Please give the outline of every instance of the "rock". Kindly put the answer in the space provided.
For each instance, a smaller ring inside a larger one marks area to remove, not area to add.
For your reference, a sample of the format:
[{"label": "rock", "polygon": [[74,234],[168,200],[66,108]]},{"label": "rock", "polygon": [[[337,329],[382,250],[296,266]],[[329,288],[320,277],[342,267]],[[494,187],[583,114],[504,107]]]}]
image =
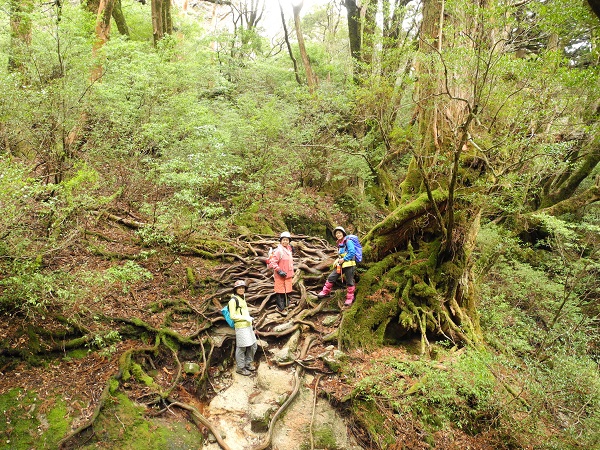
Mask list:
[{"label": "rock", "polygon": [[338,319],[338,316],[335,316],[331,315],[333,316],[328,316],[324,318],[322,323],[323,325],[328,327],[333,325]]},{"label": "rock", "polygon": [[347,357],[346,353],[336,349],[333,353],[333,358],[340,361],[343,361],[347,359]]},{"label": "rock", "polygon": [[339,360],[333,358],[327,357],[323,357],[323,361],[330,370],[334,372],[339,372],[341,368],[341,364]]},{"label": "rock", "polygon": [[200,365],[194,362],[184,362],[183,367],[184,372],[188,374],[196,374],[200,372]]},{"label": "rock", "polygon": [[289,347],[286,346],[274,354],[274,357],[276,361],[281,363],[286,362],[293,361],[295,358],[295,354],[291,351]]},{"label": "rock", "polygon": [[249,416],[251,424],[251,430],[256,433],[264,433],[268,431],[270,422],[272,416],[276,410],[274,406],[266,404],[253,405],[249,413]]}]

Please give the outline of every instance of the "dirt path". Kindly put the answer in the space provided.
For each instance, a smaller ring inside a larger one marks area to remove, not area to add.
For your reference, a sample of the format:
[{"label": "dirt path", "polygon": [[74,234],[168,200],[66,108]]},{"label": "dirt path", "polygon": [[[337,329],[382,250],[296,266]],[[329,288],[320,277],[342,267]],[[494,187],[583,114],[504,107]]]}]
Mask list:
[{"label": "dirt path", "polygon": [[[281,369],[268,364],[263,359],[255,375],[247,377],[232,372],[231,384],[218,392],[209,405],[205,412],[208,419],[217,426],[231,450],[248,450],[261,443],[266,435],[266,428],[270,419],[292,390],[293,384],[293,369]],[[272,448],[280,450],[292,450],[318,448],[339,449],[360,449],[348,433],[344,421],[325,399],[319,398],[314,402],[314,386],[315,378],[311,375],[307,375],[302,378],[302,385],[298,396],[274,427]],[[220,446],[214,441],[203,447],[207,450],[220,450]],[[312,428],[313,446],[311,447],[311,430]]]}]

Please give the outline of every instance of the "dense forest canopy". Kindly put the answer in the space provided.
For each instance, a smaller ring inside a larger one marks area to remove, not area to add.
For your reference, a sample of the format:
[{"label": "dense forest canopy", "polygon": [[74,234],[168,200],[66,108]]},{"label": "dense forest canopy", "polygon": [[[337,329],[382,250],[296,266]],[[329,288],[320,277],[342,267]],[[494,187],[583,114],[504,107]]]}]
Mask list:
[{"label": "dense forest canopy", "polygon": [[[217,323],[218,311],[211,302],[227,284],[209,271],[225,272],[215,261],[246,262],[257,257],[256,243],[283,230],[311,239],[328,239],[337,224],[360,236],[364,248],[356,298],[329,339],[345,351],[373,352],[383,348],[412,348],[414,359],[387,359],[362,378],[349,364],[340,377],[356,382],[352,394],[340,401],[374,448],[394,448],[395,431],[381,426],[387,419],[403,429],[418,430],[416,441],[447,448],[435,431],[446,428],[484,439],[489,448],[524,448],[530,440],[536,448],[592,448],[600,444],[599,308],[600,90],[598,41],[600,25],[596,1],[338,0],[327,2],[250,0],[37,2],[32,0],[0,0],[0,309],[5,321],[22,324],[2,335],[1,372],[38,363],[66,342],[100,350],[126,342],[115,322],[145,328],[139,340],[148,348],[148,334],[158,335],[154,348],[174,350],[160,327],[107,316],[93,305],[114,297],[128,303],[136,283],[165,283],[157,297],[201,306],[188,309],[204,332]],[[307,265],[294,284],[311,312],[312,286],[325,279],[326,268]],[[182,347],[205,346],[199,335],[173,338]],[[67,330],[55,335],[43,327],[48,317]],[[128,238],[111,236],[103,227],[126,230]],[[63,343],[45,350],[39,335]],[[196,268],[177,265],[190,256],[199,259]],[[128,242],[118,253],[105,242]],[[404,413],[415,423],[406,427]]]}]

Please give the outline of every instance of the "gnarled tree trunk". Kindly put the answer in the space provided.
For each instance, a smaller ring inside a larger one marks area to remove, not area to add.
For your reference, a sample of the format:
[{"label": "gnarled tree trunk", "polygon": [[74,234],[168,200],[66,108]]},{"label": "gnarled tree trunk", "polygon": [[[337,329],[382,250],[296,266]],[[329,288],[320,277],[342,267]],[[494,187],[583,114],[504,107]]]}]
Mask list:
[{"label": "gnarled tree trunk", "polygon": [[463,195],[468,189],[462,183],[463,159],[472,122],[477,112],[476,93],[462,86],[449,84],[452,78],[439,63],[443,45],[443,1],[426,0],[423,5],[423,21],[421,26],[419,59],[415,65],[419,81],[417,95],[417,122],[419,140],[405,179],[401,186],[401,205],[366,235],[364,245],[365,258],[370,261],[368,269],[361,277],[355,306],[346,313],[340,334],[343,344],[351,346],[371,346],[415,336],[421,339],[421,352],[426,352],[431,338],[439,338],[476,345],[481,341],[472,276],[471,254],[479,228],[481,209],[469,195]]}]

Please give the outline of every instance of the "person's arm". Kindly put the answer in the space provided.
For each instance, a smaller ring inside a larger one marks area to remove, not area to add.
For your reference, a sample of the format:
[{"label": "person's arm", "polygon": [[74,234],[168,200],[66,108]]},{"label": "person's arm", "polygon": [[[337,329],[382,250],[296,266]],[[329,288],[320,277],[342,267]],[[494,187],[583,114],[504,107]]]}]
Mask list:
[{"label": "person's arm", "polygon": [[351,261],[355,257],[356,251],[354,243],[350,240],[348,240],[350,239],[346,240],[346,249],[347,251],[345,257],[344,255],[344,260],[347,261]]},{"label": "person's arm", "polygon": [[270,267],[277,273],[280,269],[278,264],[281,258],[281,255],[279,251],[279,247],[278,247],[273,251],[270,262]]},{"label": "person's arm", "polygon": [[287,275],[286,272],[282,271],[280,267],[279,266],[279,262],[281,259],[281,254],[280,249],[278,246],[273,253],[272,256],[270,266],[278,275],[284,277]]}]

